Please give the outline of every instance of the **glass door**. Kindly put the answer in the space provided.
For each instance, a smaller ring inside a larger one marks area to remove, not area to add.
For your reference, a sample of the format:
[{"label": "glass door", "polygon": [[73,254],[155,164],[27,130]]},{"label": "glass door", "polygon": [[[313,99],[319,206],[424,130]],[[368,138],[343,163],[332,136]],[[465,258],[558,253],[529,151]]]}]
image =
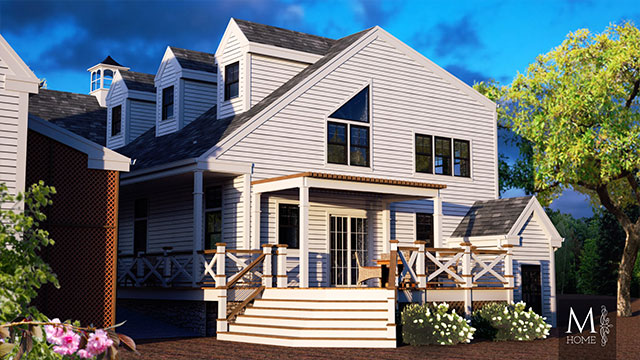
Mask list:
[{"label": "glass door", "polygon": [[356,252],[363,265],[368,256],[367,247],[367,219],[363,217],[337,216],[332,215],[330,218],[330,230],[331,284],[334,286],[351,286],[356,285],[358,270],[355,256]]}]

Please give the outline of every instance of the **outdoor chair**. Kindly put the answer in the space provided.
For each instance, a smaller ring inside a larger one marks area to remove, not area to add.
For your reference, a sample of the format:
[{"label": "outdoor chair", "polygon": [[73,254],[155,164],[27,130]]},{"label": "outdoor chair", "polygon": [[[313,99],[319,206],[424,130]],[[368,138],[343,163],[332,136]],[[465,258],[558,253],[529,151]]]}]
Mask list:
[{"label": "outdoor chair", "polygon": [[356,251],[355,255],[356,261],[358,268],[358,278],[356,283],[358,287],[363,282],[370,279],[382,279],[382,266],[363,266],[361,265],[358,253]]}]

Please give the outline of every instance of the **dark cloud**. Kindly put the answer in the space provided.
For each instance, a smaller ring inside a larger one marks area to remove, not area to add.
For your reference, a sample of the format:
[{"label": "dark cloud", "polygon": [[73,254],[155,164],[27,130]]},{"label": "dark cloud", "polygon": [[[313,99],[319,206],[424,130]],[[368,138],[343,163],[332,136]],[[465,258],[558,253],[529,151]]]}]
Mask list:
[{"label": "dark cloud", "polygon": [[455,76],[459,79],[471,86],[476,82],[485,81],[490,79],[490,77],[482,73],[474,71],[469,69],[463,65],[457,64],[450,65],[444,66],[446,70]]},{"label": "dark cloud", "polygon": [[439,23],[435,28],[435,37],[434,50],[438,56],[447,56],[466,57],[468,52],[477,50],[483,46],[480,40],[477,32],[471,22],[470,16],[466,15],[454,23]]}]

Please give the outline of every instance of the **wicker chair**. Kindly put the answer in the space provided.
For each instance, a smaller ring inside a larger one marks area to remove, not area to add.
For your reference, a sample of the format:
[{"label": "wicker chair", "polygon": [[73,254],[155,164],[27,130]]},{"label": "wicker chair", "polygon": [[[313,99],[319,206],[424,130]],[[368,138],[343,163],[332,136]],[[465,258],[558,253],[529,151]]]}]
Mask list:
[{"label": "wicker chair", "polygon": [[357,252],[356,251],[355,257],[358,268],[358,273],[357,286],[360,286],[362,282],[371,279],[382,279],[382,266],[362,266]]}]

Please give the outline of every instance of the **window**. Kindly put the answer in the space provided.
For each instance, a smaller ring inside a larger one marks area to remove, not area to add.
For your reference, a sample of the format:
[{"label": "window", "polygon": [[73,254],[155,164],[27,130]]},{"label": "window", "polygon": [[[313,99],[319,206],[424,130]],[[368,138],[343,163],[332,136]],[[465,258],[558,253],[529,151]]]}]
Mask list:
[{"label": "window", "polygon": [[370,127],[368,123],[370,122],[369,99],[369,87],[367,86],[358,93],[329,116],[331,120],[336,119],[341,120],[354,121],[367,124],[354,124],[347,122],[343,122],[329,121],[327,128],[327,163],[367,167],[370,166]]},{"label": "window", "polygon": [[134,254],[136,255],[140,252],[147,252],[147,232],[148,210],[148,200],[145,198],[135,200],[134,207]]},{"label": "window", "polygon": [[121,119],[122,107],[123,106],[120,105],[113,107],[111,111],[111,119],[112,117],[111,126],[111,136],[115,136],[120,134],[121,130]]},{"label": "window", "polygon": [[163,89],[162,94],[162,120],[165,120],[173,116],[174,94],[174,89],[173,85]]},{"label": "window", "polygon": [[434,247],[433,241],[434,237],[433,218],[433,214],[423,213],[416,213],[416,240],[422,241],[426,241],[426,247]]},{"label": "window", "polygon": [[435,174],[451,175],[451,138],[445,138],[435,137]]},{"label": "window", "polygon": [[91,76],[91,91],[96,90],[100,88],[100,82],[101,72],[100,70],[96,70],[98,71],[93,72]]},{"label": "window", "polygon": [[106,69],[108,70],[104,70],[103,77],[104,75],[103,82],[103,87],[106,89],[110,88],[113,78],[113,72],[114,71]]},{"label": "window", "polygon": [[222,242],[222,187],[216,187],[208,188],[205,193],[205,249],[216,249],[216,243]]},{"label": "window", "polygon": [[462,177],[470,177],[470,160],[469,141],[459,140],[454,140],[454,175]]},{"label": "window", "polygon": [[239,61],[234,63],[226,66],[225,69],[225,77],[224,81],[225,85],[224,96],[224,101],[229,100],[238,97],[239,93]]},{"label": "window", "polygon": [[425,173],[433,173],[432,140],[432,136],[427,135],[423,135],[415,134],[415,160],[416,172]]},{"label": "window", "polygon": [[278,244],[287,244],[289,249],[299,249],[299,209],[298,205],[292,204],[279,204],[278,213]]}]

